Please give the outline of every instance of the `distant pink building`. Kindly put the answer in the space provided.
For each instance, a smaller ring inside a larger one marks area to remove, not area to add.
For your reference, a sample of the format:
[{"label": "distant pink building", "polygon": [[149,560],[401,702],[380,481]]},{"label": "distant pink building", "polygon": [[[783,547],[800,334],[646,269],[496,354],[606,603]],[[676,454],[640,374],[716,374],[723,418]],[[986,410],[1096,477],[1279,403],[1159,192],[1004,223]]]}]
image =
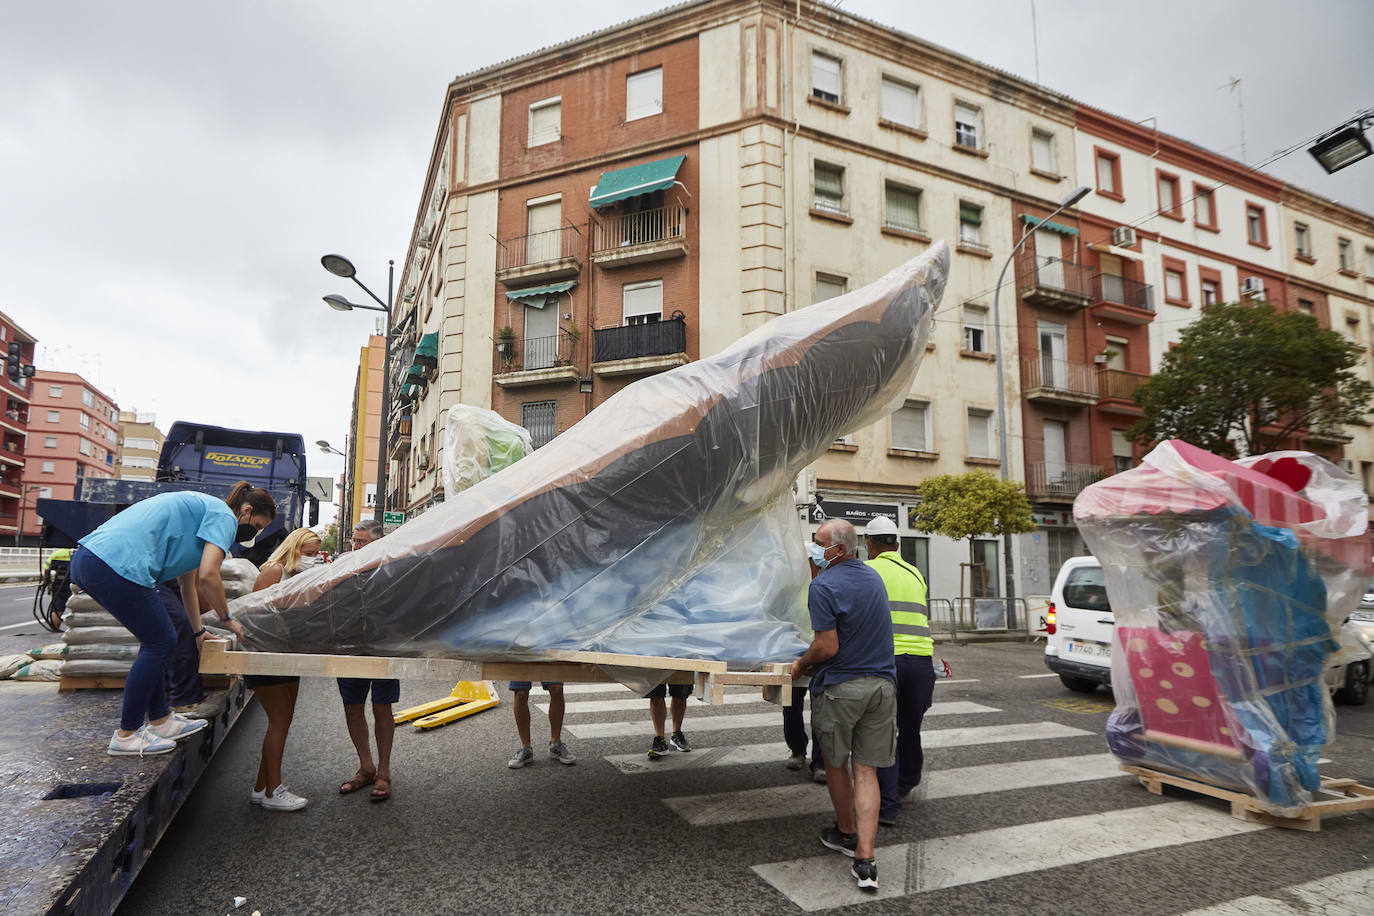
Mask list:
[{"label": "distant pink building", "polygon": [[78,496],[80,480],[85,477],[111,478],[119,476],[115,458],[118,442],[118,408],[111,398],[75,373],[40,370],[30,381],[29,425],[23,478],[27,497],[21,532],[26,541],[39,535],[42,521],[34,510],[37,498],[73,499]]},{"label": "distant pink building", "polygon": [[[0,366],[0,391],[5,402],[3,411],[0,415],[0,542],[10,543],[18,530],[21,500],[25,497],[24,458],[30,411],[30,392],[33,380],[21,378],[16,382],[10,380],[4,368]],[[20,341],[22,361],[27,364],[33,360],[35,339],[0,311],[0,352],[5,352],[13,341]],[[31,507],[35,494],[28,494]]]}]

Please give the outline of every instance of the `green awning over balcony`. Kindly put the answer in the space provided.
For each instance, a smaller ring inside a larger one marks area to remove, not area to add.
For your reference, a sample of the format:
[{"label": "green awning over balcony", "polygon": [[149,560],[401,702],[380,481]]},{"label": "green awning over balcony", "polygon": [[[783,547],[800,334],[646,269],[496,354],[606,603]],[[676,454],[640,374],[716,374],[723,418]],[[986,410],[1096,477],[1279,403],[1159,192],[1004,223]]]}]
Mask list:
[{"label": "green awning over balcony", "polygon": [[438,334],[436,332],[424,334],[421,338],[416,347],[414,358],[418,359],[422,358],[426,358],[437,361],[438,353]]},{"label": "green awning over balcony", "polygon": [[524,304],[539,308],[547,304],[551,296],[566,292],[576,285],[577,281],[573,280],[560,283],[543,286],[509,290],[505,294],[509,300],[520,301]]},{"label": "green awning over balcony", "polygon": [[1076,228],[1053,222],[1047,222],[1037,225],[1039,218],[1023,213],[1022,218],[1023,223],[1029,227],[1033,226],[1037,229],[1042,229],[1076,237],[1079,233]]},{"label": "green awning over balcony", "polygon": [[667,189],[675,183],[677,173],[685,159],[684,154],[674,157],[636,165],[602,174],[598,182],[591,192],[590,205],[595,209],[632,197]]}]

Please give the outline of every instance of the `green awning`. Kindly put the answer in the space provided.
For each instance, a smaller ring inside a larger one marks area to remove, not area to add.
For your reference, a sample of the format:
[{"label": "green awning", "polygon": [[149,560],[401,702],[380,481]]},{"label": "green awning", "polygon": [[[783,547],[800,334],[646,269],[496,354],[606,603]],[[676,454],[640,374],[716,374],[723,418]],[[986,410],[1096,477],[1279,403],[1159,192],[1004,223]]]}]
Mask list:
[{"label": "green awning", "polygon": [[437,360],[438,354],[438,332],[423,334],[416,348],[414,355],[416,359],[423,358],[427,358],[431,360]]},{"label": "green awning", "polygon": [[412,365],[403,380],[403,385],[424,385],[427,381],[424,368],[417,365]]},{"label": "green awning", "polygon": [[959,216],[960,222],[976,226],[981,225],[982,208],[976,205],[960,203],[959,210]]},{"label": "green awning", "polygon": [[566,292],[576,285],[577,281],[573,280],[560,283],[543,286],[509,290],[505,293],[508,299],[522,302],[527,305],[542,308],[547,302],[549,296]]},{"label": "green awning", "polygon": [[591,192],[590,207],[599,208],[627,198],[667,189],[675,183],[677,173],[685,159],[684,154],[674,157],[641,164],[609,172],[603,173]]},{"label": "green awning", "polygon": [[1075,236],[1079,234],[1077,229],[1072,227],[1057,223],[1047,221],[1039,224],[1039,218],[1026,214],[1022,214],[1022,222],[1028,226],[1033,226],[1037,229],[1042,229],[1059,233],[1064,235]]}]

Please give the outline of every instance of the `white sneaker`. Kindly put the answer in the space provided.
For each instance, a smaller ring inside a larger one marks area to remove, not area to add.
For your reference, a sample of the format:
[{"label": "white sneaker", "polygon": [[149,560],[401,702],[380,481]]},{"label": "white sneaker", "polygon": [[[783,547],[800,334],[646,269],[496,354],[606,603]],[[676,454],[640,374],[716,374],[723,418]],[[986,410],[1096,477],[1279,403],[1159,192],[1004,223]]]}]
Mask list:
[{"label": "white sneaker", "polygon": [[144,756],[170,753],[176,746],[174,742],[154,733],[145,725],[126,737],[120,736],[117,730],[113,733],[107,749],[108,754],[114,756]]},{"label": "white sneaker", "polygon": [[283,811],[293,811],[305,808],[308,803],[307,799],[294,794],[282,783],[269,795],[264,794],[259,803],[264,809]]},{"label": "white sneaker", "polygon": [[261,806],[266,795],[266,790],[265,788],[261,790],[255,789],[250,793],[250,804]]},{"label": "white sneaker", "polygon": [[175,712],[171,712],[165,721],[158,726],[150,723],[146,726],[148,730],[159,737],[174,741],[179,741],[206,728],[210,722],[204,719],[192,719]]}]

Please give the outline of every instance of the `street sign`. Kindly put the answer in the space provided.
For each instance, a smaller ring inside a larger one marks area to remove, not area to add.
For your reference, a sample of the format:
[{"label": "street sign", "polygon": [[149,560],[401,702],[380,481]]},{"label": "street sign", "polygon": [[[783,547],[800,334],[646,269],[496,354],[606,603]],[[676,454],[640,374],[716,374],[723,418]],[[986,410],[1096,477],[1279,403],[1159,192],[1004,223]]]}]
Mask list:
[{"label": "street sign", "polygon": [[384,512],[383,517],[384,526],[400,526],[405,520],[405,512]]},{"label": "street sign", "polygon": [[322,502],[333,502],[334,478],[322,476],[321,477],[309,476],[306,482],[306,493],[308,497],[313,497]]}]

